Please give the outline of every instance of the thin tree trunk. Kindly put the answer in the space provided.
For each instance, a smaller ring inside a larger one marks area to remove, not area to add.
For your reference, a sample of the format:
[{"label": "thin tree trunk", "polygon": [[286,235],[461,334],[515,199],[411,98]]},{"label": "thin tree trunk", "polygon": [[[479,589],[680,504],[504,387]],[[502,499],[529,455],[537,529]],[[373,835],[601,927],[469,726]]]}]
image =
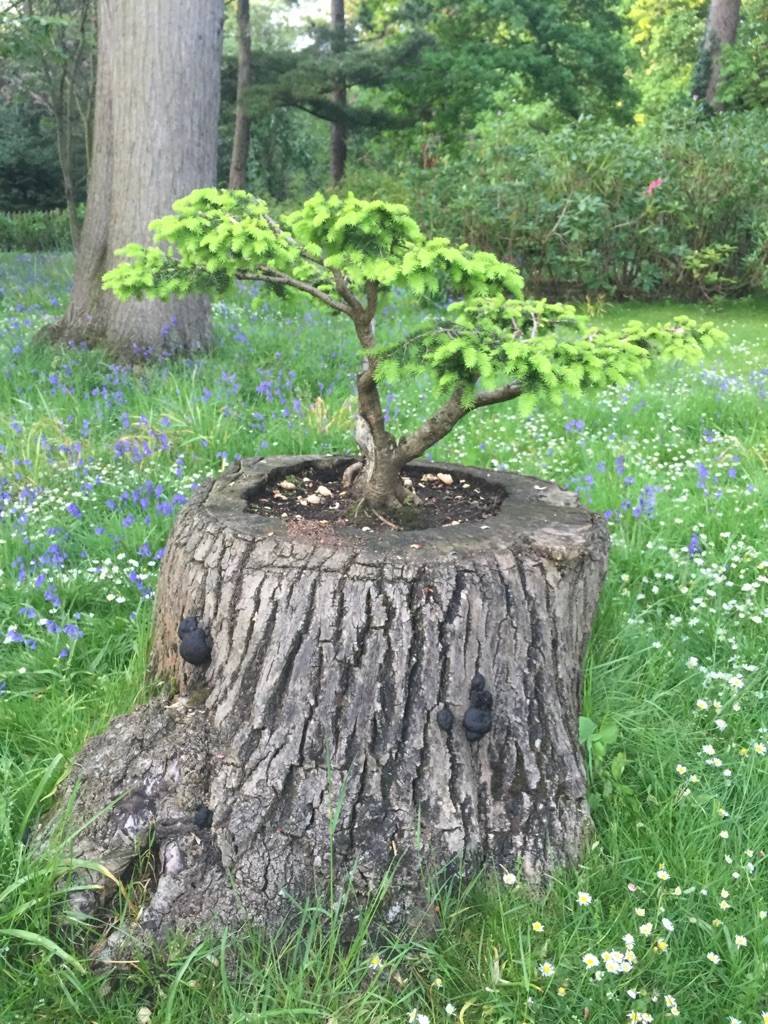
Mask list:
[{"label": "thin tree trunk", "polygon": [[[334,185],[338,184],[344,176],[347,153],[347,129],[346,124],[342,119],[332,122],[331,129],[331,178]],[[332,49],[335,54],[342,54],[346,46],[346,39],[345,4],[344,0],[331,0]],[[333,101],[345,110],[347,102],[347,96],[346,85],[341,74],[332,93]]]},{"label": "thin tree trunk", "polygon": [[250,0],[237,0],[238,50],[238,66],[235,126],[229,175],[229,189],[244,189],[246,185],[246,177],[250,132],[250,119],[246,103],[247,92],[250,82],[251,56]]},{"label": "thin tree trunk", "polygon": [[187,0],[98,0],[98,54],[94,119],[93,159],[88,187],[88,201],[78,257],[72,301],[63,319],[48,332],[51,336],[67,341],[84,341],[105,347],[121,359],[134,360],[207,347],[210,337],[209,304],[205,298],[195,297],[171,301],[120,302],[101,287],[102,274],[116,264],[115,249],[130,242],[149,243],[148,221],[169,212],[172,202],[194,188],[215,184],[221,36],[224,0],[197,0],[193,10]]},{"label": "thin tree trunk", "polygon": [[[95,55],[89,54],[87,46],[89,32],[96,29],[96,10],[94,0],[81,0],[81,10],[80,33],[75,60],[72,63],[72,73],[70,77],[70,108],[74,107],[83,133],[86,165],[86,178],[90,171],[92,124],[91,114],[93,107],[93,95],[95,84],[93,70],[95,66]],[[86,82],[85,93],[86,101],[84,106],[74,75],[80,73],[84,75]],[[70,120],[74,122],[74,114],[70,112]],[[87,72],[80,67],[84,62]],[[85,53],[85,61],[81,58]],[[95,40],[95,30],[92,36]]]},{"label": "thin tree trunk", "polygon": [[[146,865],[146,902],[134,925],[137,937],[161,938],[174,928],[193,933],[245,921],[277,927],[306,899],[349,887],[353,911],[376,894],[395,860],[397,874],[382,907],[388,923],[400,925],[422,914],[426,900],[425,873],[506,866],[538,880],[558,865],[577,861],[589,832],[585,771],[578,735],[582,660],[607,560],[608,536],[603,520],[578,506],[575,496],[534,478],[429,463],[504,495],[497,517],[438,530],[370,532],[267,518],[247,511],[248,496],[311,468],[338,476],[347,461],[296,457],[245,461],[217,480],[206,482],[182,512],[168,543],[158,586],[150,673],[175,687],[176,699],[152,703],[116,721],[84,750],[61,799],[84,825],[67,831],[72,853],[108,870],[81,879],[96,884],[75,898],[79,909],[111,919],[112,877],[125,878]],[[179,624],[192,616],[209,641],[196,665],[181,659]],[[102,955],[118,957],[124,935],[110,934]]]},{"label": "thin tree trunk", "polygon": [[[85,104],[76,92],[76,99],[84,138],[87,178],[90,178],[93,148],[93,134],[94,126],[93,122],[97,57],[95,46],[89,53],[87,64],[87,87],[85,91]],[[87,20],[91,22],[91,26],[95,39],[97,22],[97,9],[96,4],[93,0],[89,0],[88,5]],[[83,32],[87,32],[87,23],[84,19],[83,26]]]},{"label": "thin tree trunk", "polygon": [[74,183],[72,152],[72,137],[73,125],[70,119],[61,112],[57,112],[55,116],[55,129],[57,150],[65,195],[65,199],[73,250],[76,254],[79,247],[80,227],[77,215],[77,207]]},{"label": "thin tree trunk", "polygon": [[707,105],[713,109],[719,108],[716,98],[717,89],[720,81],[722,47],[735,42],[739,24],[741,0],[710,0],[707,24],[699,58],[699,73],[697,74],[695,87],[698,92],[703,88],[703,98]]},{"label": "thin tree trunk", "polygon": [[[62,180],[73,251],[78,252],[80,229],[77,217],[73,162],[73,134],[74,130],[72,109],[75,90],[75,77],[78,73],[79,58],[85,43],[85,27],[88,5],[86,1],[81,9],[81,29],[79,41],[65,64],[57,66],[55,62],[50,65],[44,58],[42,68],[49,95],[49,111],[53,119],[57,154]],[[35,13],[31,0],[24,4],[27,17],[32,17]]]}]

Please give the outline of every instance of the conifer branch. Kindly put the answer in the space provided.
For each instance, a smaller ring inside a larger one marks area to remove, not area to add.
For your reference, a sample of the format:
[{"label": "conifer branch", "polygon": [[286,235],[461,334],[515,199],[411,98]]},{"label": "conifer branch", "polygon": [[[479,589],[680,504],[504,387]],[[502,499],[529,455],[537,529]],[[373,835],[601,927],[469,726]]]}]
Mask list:
[{"label": "conifer branch", "polygon": [[333,298],[309,283],[293,277],[282,272],[275,271],[268,268],[260,268],[254,275],[243,272],[237,272],[238,279],[245,280],[261,281],[270,284],[290,287],[310,295],[337,311],[354,319],[354,312],[348,305]]}]

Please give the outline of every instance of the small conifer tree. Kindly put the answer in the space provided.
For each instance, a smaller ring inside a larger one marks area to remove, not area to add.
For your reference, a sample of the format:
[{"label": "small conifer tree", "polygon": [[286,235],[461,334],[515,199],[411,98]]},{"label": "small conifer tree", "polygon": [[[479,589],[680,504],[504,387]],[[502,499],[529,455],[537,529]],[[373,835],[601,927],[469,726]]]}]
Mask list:
[{"label": "small conifer tree", "polygon": [[[221,296],[239,279],[259,281],[275,289],[296,289],[351,320],[361,348],[361,367],[357,377],[358,410],[356,436],[362,459],[347,471],[347,482],[372,509],[391,514],[417,498],[403,483],[402,469],[446,435],[471,410],[517,399],[529,411],[542,396],[556,403],[589,387],[620,385],[640,376],[654,360],[698,361],[712,344],[724,337],[710,322],[699,324],[684,315],[652,328],[634,320],[617,332],[592,326],[570,305],[523,297],[523,279],[516,268],[488,253],[454,245],[446,238],[427,238],[404,205],[317,194],[294,213],[273,220],[264,202],[243,191],[197,189],[174,204],[175,213],[150,224],[157,246],[128,245],[117,252],[125,260],[104,276],[104,286],[122,299],[141,296],[165,299],[198,291]],[[387,427],[378,388],[428,370],[434,378],[437,408],[413,431],[397,438]],[[443,311],[426,308],[418,331],[394,342],[379,343],[375,334],[375,316],[381,295],[394,287],[420,297],[448,294],[456,297]]]}]

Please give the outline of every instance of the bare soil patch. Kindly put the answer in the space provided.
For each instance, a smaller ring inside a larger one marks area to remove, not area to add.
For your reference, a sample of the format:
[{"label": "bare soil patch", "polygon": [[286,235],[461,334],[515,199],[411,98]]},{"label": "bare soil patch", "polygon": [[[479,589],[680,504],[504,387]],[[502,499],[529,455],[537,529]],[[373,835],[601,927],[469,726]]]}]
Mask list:
[{"label": "bare soil patch", "polygon": [[312,467],[267,484],[257,492],[248,495],[248,510],[263,516],[275,517],[317,527],[324,525],[365,530],[416,530],[456,526],[493,517],[497,514],[503,496],[502,492],[469,475],[465,476],[436,469],[435,473],[414,469],[404,474],[408,488],[412,490],[418,501],[405,509],[396,519],[380,515],[366,508],[357,497],[341,486],[341,467]]}]

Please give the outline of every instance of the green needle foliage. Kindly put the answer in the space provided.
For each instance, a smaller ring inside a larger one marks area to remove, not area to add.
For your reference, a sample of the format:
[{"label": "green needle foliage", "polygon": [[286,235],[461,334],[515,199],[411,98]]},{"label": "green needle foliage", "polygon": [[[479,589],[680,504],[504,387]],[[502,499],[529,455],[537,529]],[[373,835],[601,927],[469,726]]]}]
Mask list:
[{"label": "green needle foliage", "polygon": [[[317,194],[295,212],[273,220],[264,202],[248,194],[207,188],[194,191],[174,204],[175,213],[150,224],[157,246],[128,245],[118,252],[125,260],[104,276],[104,286],[122,299],[141,297],[164,298],[200,291],[219,296],[229,291],[237,279],[256,280],[276,290],[295,289],[351,319],[361,346],[362,365],[358,378],[358,438],[366,465],[360,494],[373,507],[392,502],[381,497],[405,464],[439,441],[470,410],[518,398],[529,411],[542,396],[558,404],[588,387],[626,384],[657,360],[695,362],[724,335],[710,322],[699,323],[683,315],[655,328],[633,321],[617,331],[592,326],[571,306],[525,297],[520,271],[491,254],[452,244],[446,237],[427,238],[404,205]],[[425,370],[432,373],[442,405],[412,433],[397,440],[387,431],[377,389],[382,382],[392,387]],[[425,303],[422,321],[414,332],[385,344],[377,342],[374,326],[379,296],[394,288],[422,298],[452,297],[447,307]],[[405,499],[395,485],[397,503]]]}]

